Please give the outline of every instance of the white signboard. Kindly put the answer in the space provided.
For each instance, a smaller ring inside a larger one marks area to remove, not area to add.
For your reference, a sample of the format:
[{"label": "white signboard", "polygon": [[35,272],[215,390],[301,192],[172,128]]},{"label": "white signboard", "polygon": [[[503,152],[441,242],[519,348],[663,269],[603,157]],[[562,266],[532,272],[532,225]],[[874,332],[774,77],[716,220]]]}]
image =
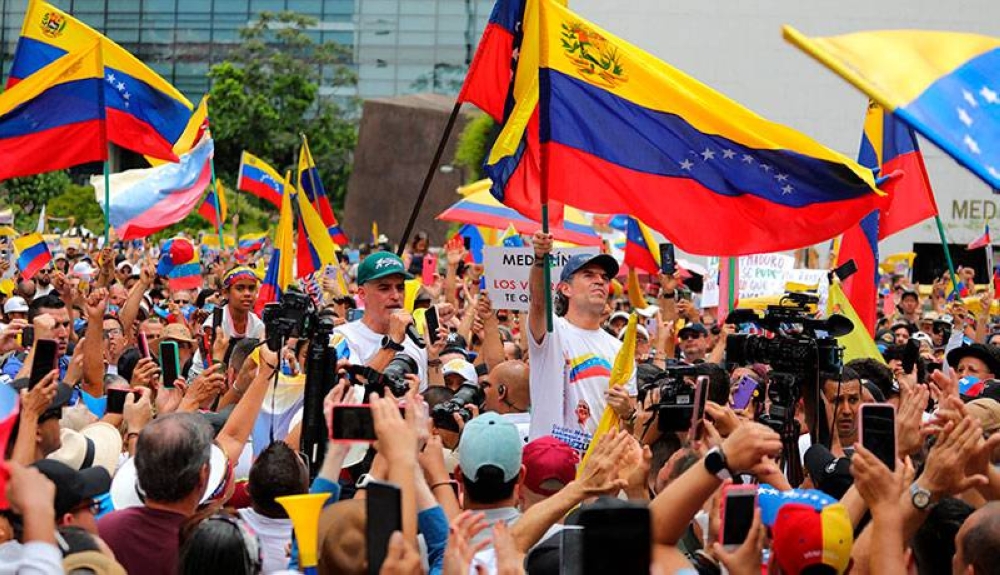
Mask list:
[{"label": "white signboard", "polygon": [[[739,256],[739,285],[738,293],[739,300],[783,293],[788,274],[793,270],[794,258],[783,254],[756,254],[748,256]],[[718,278],[719,274],[719,258],[713,257],[708,259],[708,272],[704,285],[701,303],[703,308],[718,306],[719,294]]]},{"label": "white signboard", "polygon": [[[534,260],[533,247],[517,247],[485,246],[484,251],[484,275],[486,291],[490,298],[494,309],[501,309],[521,311],[529,311],[529,276]],[[595,254],[599,252],[599,248],[555,248],[549,256],[551,269],[551,289],[554,290],[566,260],[577,254]]]}]

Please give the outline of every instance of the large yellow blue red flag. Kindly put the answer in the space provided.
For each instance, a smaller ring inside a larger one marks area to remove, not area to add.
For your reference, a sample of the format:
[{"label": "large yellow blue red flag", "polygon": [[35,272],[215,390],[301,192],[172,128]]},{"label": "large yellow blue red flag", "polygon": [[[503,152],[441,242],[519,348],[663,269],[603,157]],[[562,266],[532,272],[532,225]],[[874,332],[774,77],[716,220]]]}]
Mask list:
[{"label": "large yellow blue red flag", "polygon": [[344,246],[348,244],[347,236],[340,227],[333,211],[308,145],[307,139],[303,134],[298,166],[298,189],[306,194],[309,201],[315,208],[327,229],[331,238],[337,245]]},{"label": "large yellow blue red flag", "polygon": [[92,41],[89,48],[60,58],[26,80],[0,95],[0,180],[52,171],[107,158],[107,145],[105,125],[105,110],[100,101],[104,83],[98,42]]},{"label": "large yellow blue red flag", "polygon": [[276,232],[273,251],[256,301],[255,308],[256,313],[260,314],[266,304],[279,301],[282,295],[293,281],[294,212],[290,193],[283,194],[278,226]]},{"label": "large yellow blue red flag", "polygon": [[831,37],[809,38],[788,25],[783,30],[784,38],[842,77],[931,141],[994,188],[1000,188],[1000,38],[967,33],[915,30],[898,30],[863,32]]},{"label": "large yellow blue red flag", "polygon": [[680,249],[694,254],[732,256],[786,250],[829,240],[874,209],[878,193],[871,172],[854,161],[785,126],[770,122],[685,74],[594,25],[555,2],[542,0],[540,72],[541,144],[549,165],[543,167],[543,180],[552,198],[591,212],[643,214],[644,223],[670,238]]},{"label": "large yellow blue red flag", "polygon": [[174,161],[179,158],[172,148],[184,131],[192,114],[192,104],[173,86],[125,49],[69,14],[41,0],[29,0],[24,20],[10,69],[8,87],[22,81],[67,53],[75,53],[90,46],[93,41],[100,41],[105,81],[103,95],[106,109],[107,138],[119,146],[152,157]]},{"label": "large yellow blue red flag", "polygon": [[241,155],[241,161],[238,173],[237,189],[248,192],[267,201],[279,209],[282,205],[282,195],[286,185],[280,174],[264,160],[244,150]]},{"label": "large yellow blue red flag", "polygon": [[331,239],[328,229],[304,193],[294,190],[291,184],[287,184],[285,194],[294,193],[296,200],[297,226],[298,230],[296,278],[302,278],[324,268],[323,266],[337,263],[336,254],[338,247]]}]

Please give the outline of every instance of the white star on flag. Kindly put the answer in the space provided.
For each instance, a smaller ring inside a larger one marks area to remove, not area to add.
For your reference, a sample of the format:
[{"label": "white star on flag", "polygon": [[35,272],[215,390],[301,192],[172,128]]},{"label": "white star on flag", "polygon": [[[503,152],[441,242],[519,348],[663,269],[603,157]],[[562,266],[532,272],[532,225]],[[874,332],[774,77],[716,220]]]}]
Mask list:
[{"label": "white star on flag", "polygon": [[998,93],[992,90],[988,86],[983,86],[979,93],[983,96],[987,103],[996,103],[1000,102],[1000,97],[998,97]]},{"label": "white star on flag", "polygon": [[113,73],[109,73],[107,77],[108,82],[110,83],[114,83],[115,81],[115,76]]},{"label": "white star on flag", "polygon": [[769,174],[772,168],[771,166],[765,164],[761,164],[761,169],[762,169]]},{"label": "white star on flag", "polygon": [[125,89],[125,85],[124,82],[118,82],[117,86],[116,86],[119,91],[121,91]]},{"label": "white star on flag", "polygon": [[967,134],[964,139],[963,142],[972,152],[976,154],[980,154],[981,152],[977,142],[969,135]]},{"label": "white star on flag", "polygon": [[723,151],[723,155],[724,159],[730,159],[734,158],[736,154],[734,150],[728,149],[724,149]]},{"label": "white star on flag", "polygon": [[973,94],[967,90],[963,89],[963,97],[970,105],[974,107],[978,107],[978,103],[975,98]]},{"label": "white star on flag", "polygon": [[754,159],[751,155],[747,154],[743,154],[742,161],[749,164],[753,163]]},{"label": "white star on flag", "polygon": [[958,114],[960,121],[968,127],[973,124],[973,120],[969,115],[964,108],[957,108]]},{"label": "white star on flag", "polygon": [[685,158],[680,164],[681,168],[684,170],[690,171],[693,166],[693,162],[692,162],[688,159]]},{"label": "white star on flag", "polygon": [[782,186],[782,191],[783,195],[787,195],[792,193],[794,189],[791,185],[786,184],[783,188]]},{"label": "white star on flag", "polygon": [[775,177],[779,182],[783,182],[787,181],[788,177],[788,175],[782,173],[778,173]]},{"label": "white star on flag", "polygon": [[714,159],[715,155],[715,152],[710,149],[706,148],[701,154],[705,161],[707,161],[711,159]]}]

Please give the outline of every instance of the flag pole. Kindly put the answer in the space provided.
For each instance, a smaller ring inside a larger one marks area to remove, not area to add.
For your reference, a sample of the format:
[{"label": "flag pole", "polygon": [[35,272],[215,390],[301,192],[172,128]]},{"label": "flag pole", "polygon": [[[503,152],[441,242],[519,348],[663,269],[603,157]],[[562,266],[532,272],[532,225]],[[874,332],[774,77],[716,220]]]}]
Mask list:
[{"label": "flag pole", "polygon": [[[112,145],[108,137],[107,130],[107,115],[105,95],[105,86],[103,80],[98,92],[98,101],[104,120],[101,124],[101,129],[103,133],[103,140],[106,146],[106,157],[103,165],[104,187],[105,197],[104,210],[105,230],[104,228],[105,247],[110,247],[110,163],[112,151]],[[98,50],[102,74],[104,73],[103,49],[103,41],[98,39]]]},{"label": "flag pole", "polygon": [[461,101],[456,101],[451,112],[426,175],[404,231],[397,248],[397,255],[401,256],[412,232],[415,222],[429,189],[459,114],[462,105]]},{"label": "flag pole", "polygon": [[[550,225],[549,215],[550,160],[547,146],[540,145],[540,159],[541,181],[540,192],[542,233],[548,234]],[[546,312],[546,329],[548,333],[553,332],[553,306],[551,288],[551,261],[545,261],[543,267],[543,271]],[[536,16],[539,20],[539,38],[540,60],[546,57],[546,46],[542,41],[546,23],[545,11],[538,3],[538,12]],[[540,124],[547,127],[550,121],[548,106],[539,93],[538,106]]]},{"label": "flag pole", "polygon": [[220,245],[220,251],[224,251],[225,245],[223,231],[223,216],[221,208],[221,199],[214,166],[214,153],[213,156],[210,160],[211,180],[211,185],[214,192],[214,201],[216,213],[217,232],[219,237]]},{"label": "flag pole", "polygon": [[736,293],[736,289],[737,289],[735,280],[736,274],[736,266],[738,261],[737,257],[730,256],[727,263],[728,269],[728,275],[727,279],[728,287],[728,291],[727,295],[728,303],[727,308],[729,313],[731,313],[735,307]]},{"label": "flag pole", "polygon": [[944,227],[941,219],[939,215],[935,215],[935,219],[936,225],[942,245],[953,287],[957,294],[959,287],[953,262],[951,256],[948,242],[946,238]]}]

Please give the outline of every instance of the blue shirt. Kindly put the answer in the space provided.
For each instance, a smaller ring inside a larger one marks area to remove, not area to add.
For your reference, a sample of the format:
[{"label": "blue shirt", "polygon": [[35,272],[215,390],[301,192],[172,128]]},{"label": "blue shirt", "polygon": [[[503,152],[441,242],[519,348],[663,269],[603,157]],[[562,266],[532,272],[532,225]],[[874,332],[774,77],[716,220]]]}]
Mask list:
[{"label": "blue shirt", "polygon": [[[8,377],[12,380],[16,378],[17,374],[24,364],[24,359],[16,354],[9,357],[3,366],[2,370],[2,374]],[[59,377],[61,381],[64,378],[71,360],[71,356],[63,355],[58,359]]]}]

